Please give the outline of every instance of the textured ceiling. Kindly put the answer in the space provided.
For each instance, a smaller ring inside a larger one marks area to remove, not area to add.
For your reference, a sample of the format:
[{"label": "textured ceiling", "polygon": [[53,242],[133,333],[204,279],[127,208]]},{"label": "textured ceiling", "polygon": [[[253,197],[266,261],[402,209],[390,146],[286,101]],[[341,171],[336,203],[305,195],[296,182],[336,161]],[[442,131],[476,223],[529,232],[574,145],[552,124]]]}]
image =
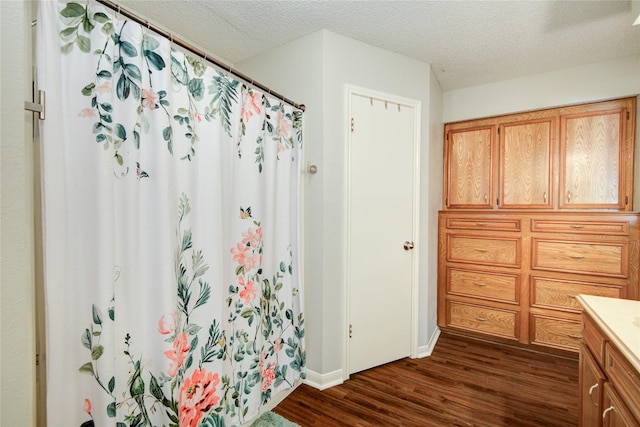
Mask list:
[{"label": "textured ceiling", "polygon": [[466,87],[636,54],[640,54],[640,25],[632,25],[638,14],[630,1],[617,0],[601,1],[546,1],[542,0],[500,1],[479,0],[367,1],[257,1],[253,0],[217,1],[187,0],[176,1],[120,0],[121,5],[228,63],[233,64],[321,29],[327,30],[431,64],[444,91]]}]

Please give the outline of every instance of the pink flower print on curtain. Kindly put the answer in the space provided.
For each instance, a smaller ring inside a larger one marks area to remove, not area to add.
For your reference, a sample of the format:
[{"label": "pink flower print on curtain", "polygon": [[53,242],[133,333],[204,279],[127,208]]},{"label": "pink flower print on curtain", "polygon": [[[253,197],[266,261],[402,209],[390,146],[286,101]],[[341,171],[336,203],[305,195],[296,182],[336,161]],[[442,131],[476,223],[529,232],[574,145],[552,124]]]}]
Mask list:
[{"label": "pink flower print on curtain", "polygon": [[306,376],[305,328],[300,287],[299,202],[302,112],[204,62],[174,48],[167,39],[95,2],[40,0],[38,11],[38,86],[47,92],[48,102],[56,106],[41,125],[43,176],[45,293],[47,340],[57,344],[48,349],[47,425],[130,425],[231,426],[249,423],[271,399]]},{"label": "pink flower print on curtain", "polygon": [[248,90],[243,94],[243,102],[241,114],[242,118],[245,123],[249,122],[249,119],[255,114],[259,115],[261,112],[261,100],[262,96],[260,93]]},{"label": "pink flower print on curtain", "polygon": [[206,372],[203,368],[194,371],[191,377],[187,378],[180,389],[180,400],[179,404],[180,420],[180,426],[193,427],[197,427],[202,419],[204,414],[208,413],[211,409],[217,405],[219,398],[216,394],[218,385],[220,381],[217,373]]}]

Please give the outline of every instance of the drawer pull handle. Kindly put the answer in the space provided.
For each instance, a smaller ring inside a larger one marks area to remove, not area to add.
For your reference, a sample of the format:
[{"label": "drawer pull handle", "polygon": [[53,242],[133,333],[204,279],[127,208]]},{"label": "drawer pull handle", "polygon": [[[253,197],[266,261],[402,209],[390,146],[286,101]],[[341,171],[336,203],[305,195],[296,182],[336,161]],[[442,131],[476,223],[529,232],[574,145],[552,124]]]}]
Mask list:
[{"label": "drawer pull handle", "polygon": [[593,397],[592,394],[595,389],[598,388],[599,384],[597,383],[596,383],[590,387],[588,392],[589,394],[590,400],[593,406],[598,407],[598,405],[597,403],[593,401]]},{"label": "drawer pull handle", "polygon": [[566,294],[567,297],[573,299],[577,298],[576,297],[575,295],[570,294]]},{"label": "drawer pull handle", "polygon": [[569,337],[575,339],[582,339],[583,337],[582,335],[568,334],[566,335]]},{"label": "drawer pull handle", "polygon": [[487,223],[485,222],[476,222],[475,225],[478,226],[482,227],[487,225]]},{"label": "drawer pull handle", "polygon": [[614,406],[610,406],[610,407],[604,410],[602,414],[603,426],[605,425],[606,415],[607,417],[608,412],[613,411],[615,410]]},{"label": "drawer pull handle", "polygon": [[475,286],[480,287],[486,287],[489,285],[485,283],[474,283]]},{"label": "drawer pull handle", "polygon": [[485,249],[476,249],[476,251],[481,253],[485,253],[488,251]]},{"label": "drawer pull handle", "polygon": [[571,256],[570,257],[570,258],[578,260],[579,259],[584,259],[584,256],[573,255]]},{"label": "drawer pull handle", "polygon": [[584,225],[582,225],[574,224],[569,227],[576,229],[580,229],[584,228]]},{"label": "drawer pull handle", "polygon": [[483,322],[488,320],[485,318],[479,317],[475,317],[476,320],[480,322]]}]

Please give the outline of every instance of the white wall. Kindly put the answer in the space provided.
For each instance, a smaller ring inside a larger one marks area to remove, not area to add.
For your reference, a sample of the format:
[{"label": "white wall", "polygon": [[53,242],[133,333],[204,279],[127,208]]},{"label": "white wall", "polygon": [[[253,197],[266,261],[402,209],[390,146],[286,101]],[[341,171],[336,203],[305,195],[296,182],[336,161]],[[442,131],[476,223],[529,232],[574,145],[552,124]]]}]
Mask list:
[{"label": "white wall", "polygon": [[[346,225],[346,146],[347,112],[346,85],[349,84],[399,96],[422,101],[422,174],[421,178],[425,205],[429,200],[429,142],[431,113],[429,96],[433,83],[429,65],[323,30],[235,65],[239,69],[290,98],[307,106],[305,114],[305,158],[318,166],[318,175],[306,176],[305,197],[305,287],[308,367],[314,380],[320,385],[343,380],[343,356],[346,327],[345,241]],[[428,283],[420,279],[420,344],[427,344],[427,335],[436,329],[435,322],[428,326],[430,309],[435,312],[435,305],[429,309]],[[425,224],[420,236],[426,242],[421,248],[421,258],[430,259],[428,242],[429,234],[429,213],[425,210],[420,222]],[[321,62],[312,64],[313,69],[304,59],[310,55]]]},{"label": "white wall", "polygon": [[321,372],[324,349],[322,345],[324,332],[323,314],[319,302],[324,300],[322,283],[324,282],[323,265],[324,254],[322,249],[324,213],[323,204],[323,182],[324,171],[321,163],[322,159],[324,134],[322,101],[323,81],[323,32],[317,32],[290,43],[284,48],[275,49],[255,60],[235,65],[239,70],[295,102],[305,104],[303,149],[305,160],[318,165],[320,172],[315,175],[304,175],[302,183],[303,201],[303,257],[314,261],[305,265],[304,277],[306,278],[303,292],[307,307],[313,307],[305,315],[307,355],[314,354],[308,360],[308,367],[314,371]]},{"label": "white wall", "polygon": [[0,127],[0,213],[2,220],[0,230],[0,284],[1,288],[0,311],[0,378],[0,426],[35,426],[35,327],[33,263],[33,181],[31,123],[31,114],[24,111],[24,101],[30,99],[31,67],[31,54],[30,23],[31,3],[26,1],[0,1],[0,69]]},{"label": "white wall", "polygon": [[444,104],[443,119],[445,123],[476,118],[526,111],[635,95],[640,94],[640,55],[626,57],[575,67],[562,69],[530,76],[462,89],[449,91],[444,94]]},{"label": "white wall", "polygon": [[[422,296],[421,306],[426,306],[425,317],[420,319],[420,337],[428,337],[432,341],[436,339],[439,333],[437,326],[437,293],[438,213],[442,206],[443,172],[444,157],[443,142],[443,123],[442,119],[443,103],[443,93],[432,69],[430,75],[431,82],[430,101],[430,115],[428,143],[429,147],[428,153],[422,155],[422,165],[428,165],[427,171],[423,169],[422,189],[428,189],[421,201],[421,210],[427,214],[422,216],[425,223],[421,225],[421,241],[428,245],[427,257],[421,257],[420,263],[421,281],[427,286],[427,291]],[[428,355],[435,342],[428,342],[425,349]]]}]

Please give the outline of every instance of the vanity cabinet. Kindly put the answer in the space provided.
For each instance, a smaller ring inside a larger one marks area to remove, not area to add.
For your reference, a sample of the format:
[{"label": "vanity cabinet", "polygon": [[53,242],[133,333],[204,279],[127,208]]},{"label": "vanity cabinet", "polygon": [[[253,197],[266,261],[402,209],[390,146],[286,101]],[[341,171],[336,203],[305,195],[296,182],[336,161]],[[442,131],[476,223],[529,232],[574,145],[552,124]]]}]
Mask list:
[{"label": "vanity cabinet", "polygon": [[636,97],[556,108],[446,124],[444,129],[445,141],[445,165],[443,209],[611,209],[630,212],[633,208],[633,179],[635,131]]},{"label": "vanity cabinet", "polygon": [[[609,332],[599,326],[591,315],[585,311],[582,317],[583,332],[584,336],[580,349],[579,369],[580,399],[580,427],[597,427],[640,426],[640,372],[629,360],[619,346],[625,346],[624,343],[617,342]],[[631,357],[636,357],[640,353],[640,349],[636,349],[636,354]],[[635,311],[640,313],[640,305]],[[631,328],[631,323],[632,319],[628,319]]]},{"label": "vanity cabinet", "polygon": [[602,423],[603,391],[606,378],[599,364],[585,346],[581,345],[579,364],[579,371],[580,403],[581,413],[580,417],[581,421],[580,425],[583,427],[601,427]]}]

